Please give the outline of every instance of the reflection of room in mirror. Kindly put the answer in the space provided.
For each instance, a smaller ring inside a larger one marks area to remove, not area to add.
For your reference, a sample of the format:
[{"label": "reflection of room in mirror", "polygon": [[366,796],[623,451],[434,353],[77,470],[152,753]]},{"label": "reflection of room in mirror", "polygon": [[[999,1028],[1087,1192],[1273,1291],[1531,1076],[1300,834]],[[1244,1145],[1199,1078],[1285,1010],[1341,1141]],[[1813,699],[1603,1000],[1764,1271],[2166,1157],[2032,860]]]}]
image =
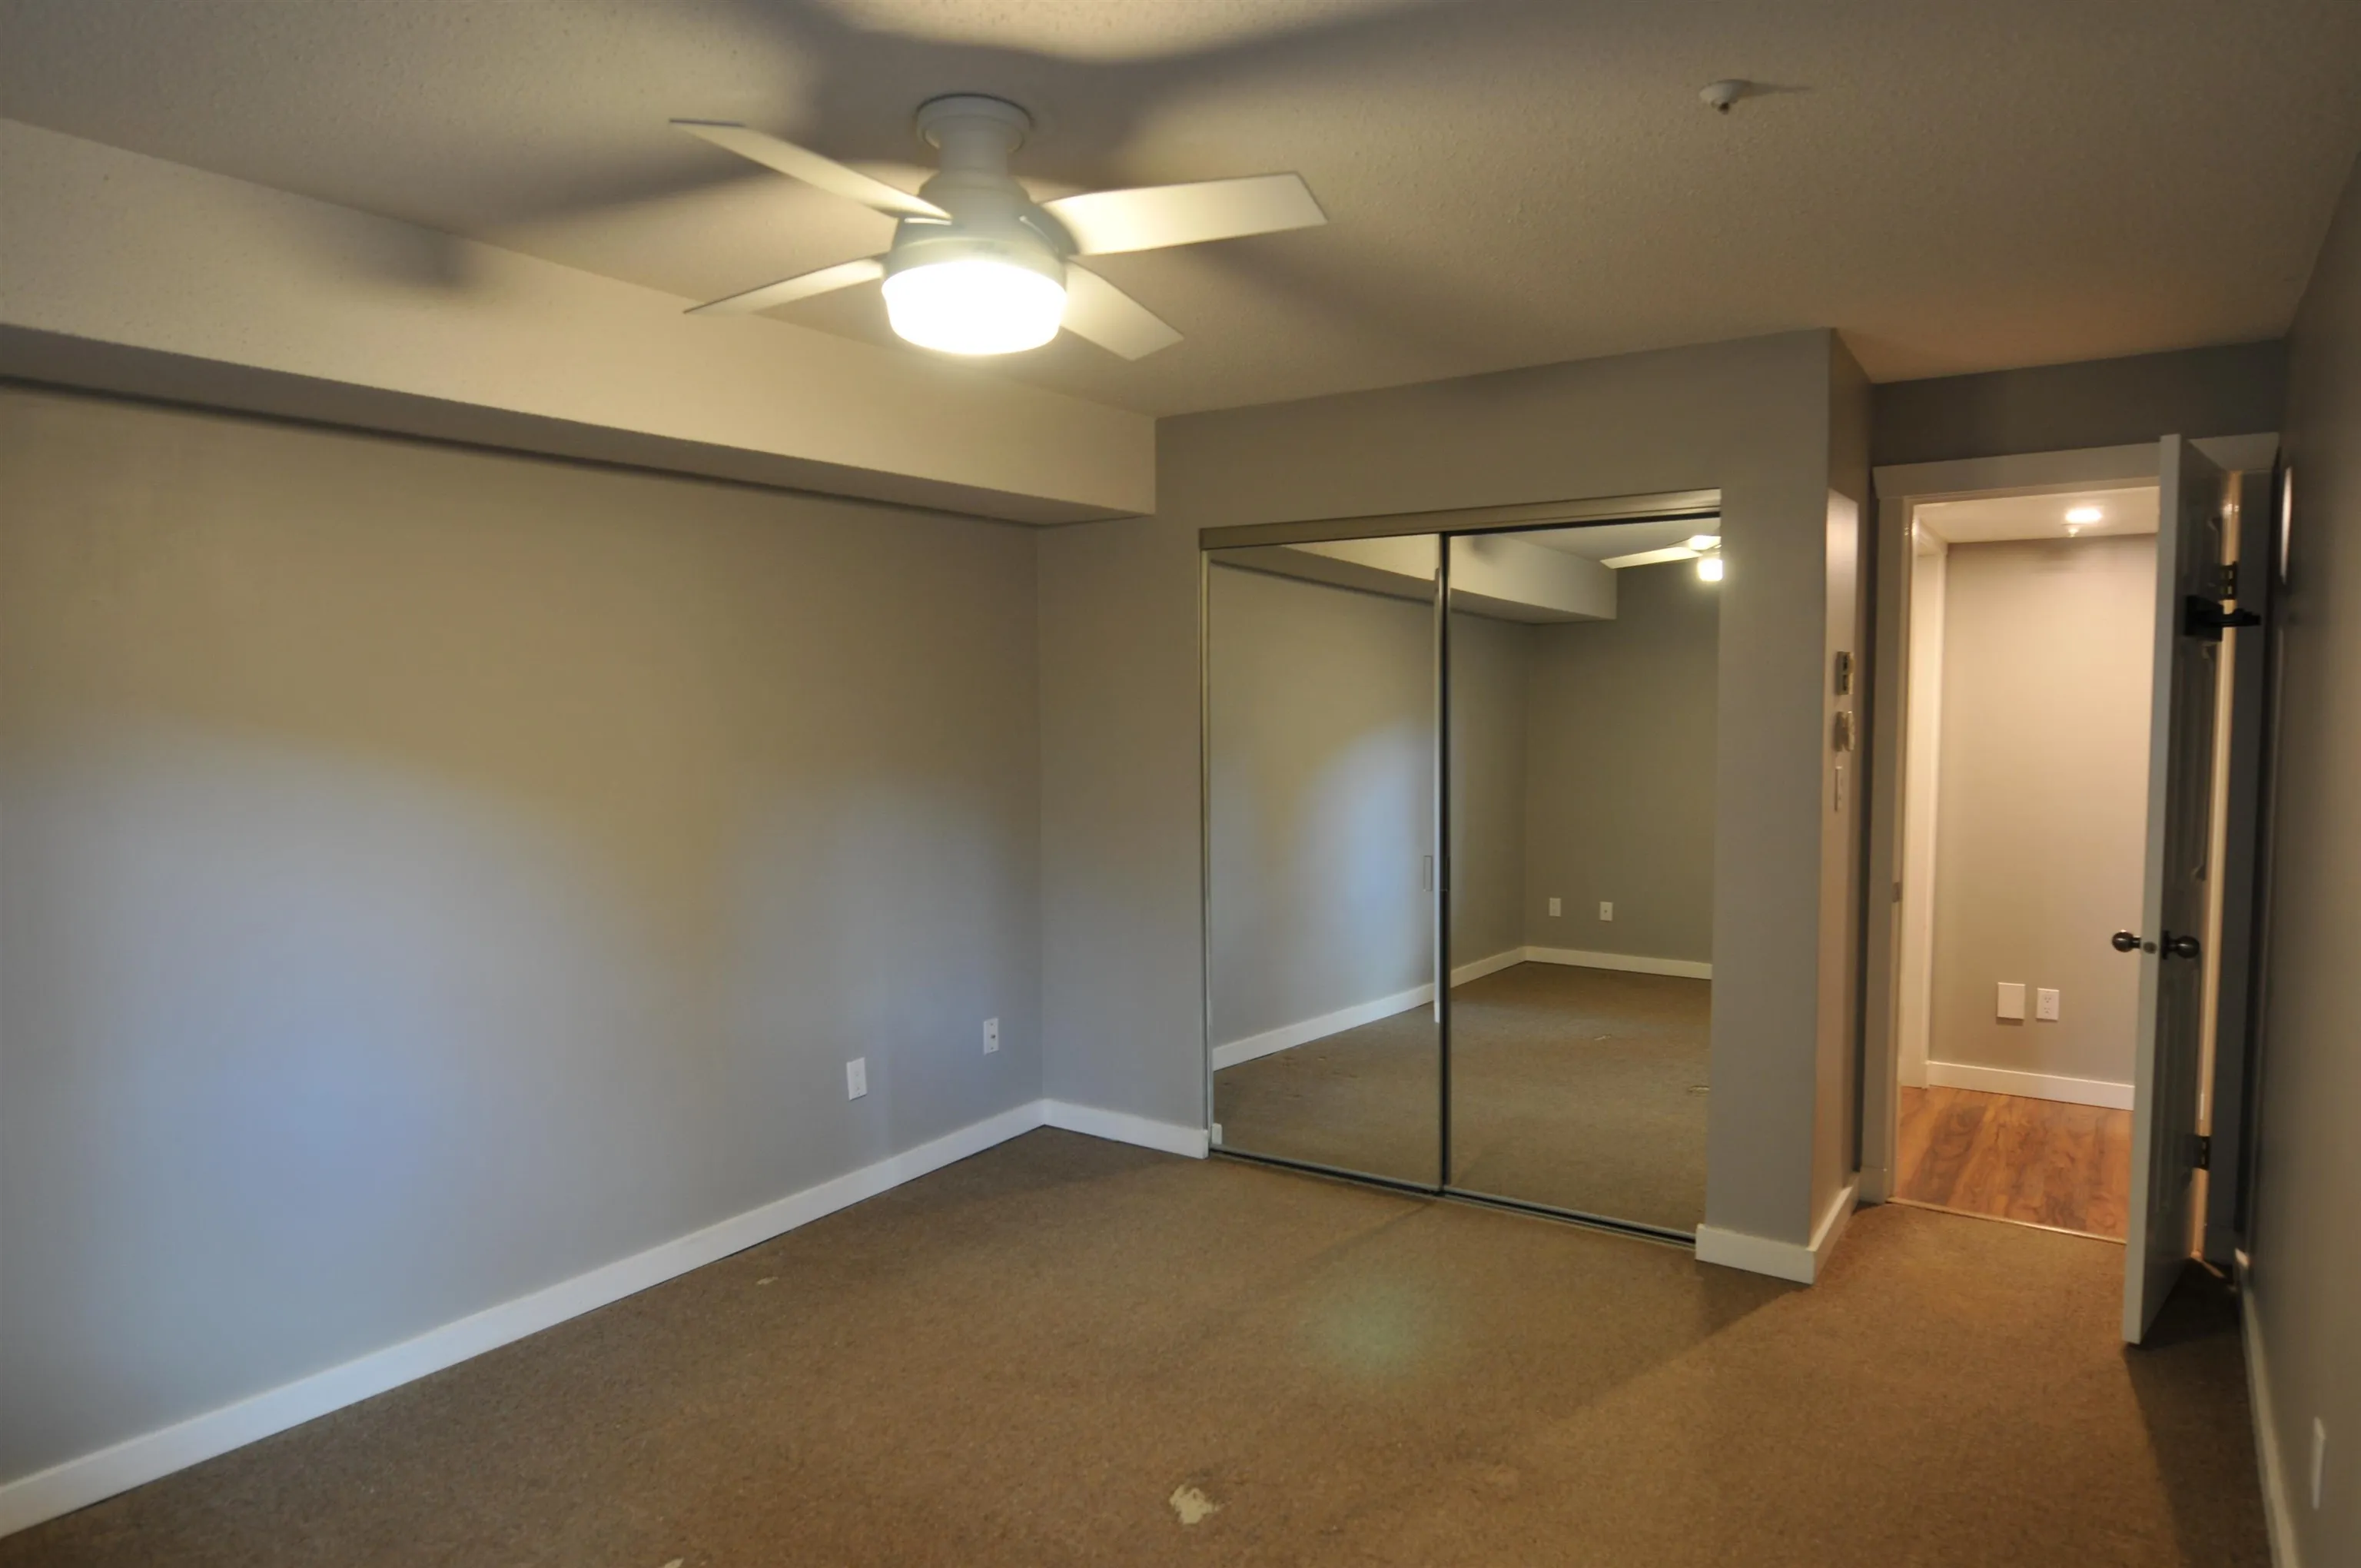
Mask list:
[{"label": "reflection of room in mirror", "polygon": [[1450,1149],[1442,1147],[1444,1054],[1434,988],[1435,587],[1438,540],[1430,535],[1258,546],[1214,555],[1207,587],[1209,1016],[1214,1116],[1224,1149],[1455,1189],[1668,1231],[1687,1231],[1703,1218],[1711,959],[1713,766],[1719,584],[1697,568],[1719,546],[1715,522],[1694,518],[1450,539],[1448,642]]},{"label": "reflection of room in mirror", "polygon": [[1434,708],[1434,538],[1427,536],[1220,553],[1207,577],[1208,979],[1215,1120],[1224,1148],[1433,1185],[1438,1156],[1438,1041],[1433,1012]]}]

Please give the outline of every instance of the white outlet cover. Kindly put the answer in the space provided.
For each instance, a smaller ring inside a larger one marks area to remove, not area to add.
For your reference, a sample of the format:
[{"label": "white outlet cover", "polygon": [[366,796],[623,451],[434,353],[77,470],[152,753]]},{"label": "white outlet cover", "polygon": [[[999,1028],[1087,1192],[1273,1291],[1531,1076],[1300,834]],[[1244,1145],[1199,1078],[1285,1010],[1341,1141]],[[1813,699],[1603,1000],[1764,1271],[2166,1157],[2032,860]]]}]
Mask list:
[{"label": "white outlet cover", "polygon": [[2023,1022],[2026,1018],[2026,985],[2021,982],[1997,982],[1996,1018],[2000,1020]]},{"label": "white outlet cover", "polygon": [[1610,922],[1614,919],[1614,904],[1610,901],[1601,901],[1598,906],[1598,919]]},{"label": "white outlet cover", "polygon": [[865,1096],[868,1091],[865,1057],[850,1059],[846,1065],[847,1095],[849,1100],[855,1100]]},{"label": "white outlet cover", "polygon": [[992,1018],[984,1021],[983,1027],[983,1049],[985,1054],[996,1053],[1000,1047],[1000,1030],[998,1018]]},{"label": "white outlet cover", "polygon": [[1554,917],[1560,916],[1562,913],[1562,898],[1554,896],[1547,900],[1547,913]]},{"label": "white outlet cover", "polygon": [[2060,993],[2058,988],[2039,988],[2037,992],[2037,1019],[2043,1021],[2059,1021],[2060,1017]]}]

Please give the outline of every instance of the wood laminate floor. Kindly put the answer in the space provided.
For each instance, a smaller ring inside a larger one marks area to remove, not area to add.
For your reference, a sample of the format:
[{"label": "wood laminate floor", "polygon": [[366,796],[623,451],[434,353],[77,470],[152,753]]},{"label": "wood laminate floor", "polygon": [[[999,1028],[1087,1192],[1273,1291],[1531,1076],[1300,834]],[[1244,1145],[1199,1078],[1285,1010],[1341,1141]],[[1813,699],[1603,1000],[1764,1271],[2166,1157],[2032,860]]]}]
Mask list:
[{"label": "wood laminate floor", "polygon": [[2120,1240],[2125,1236],[2132,1124],[2130,1112],[1944,1087],[1901,1089],[1896,1198],[1955,1212],[2048,1226]]}]

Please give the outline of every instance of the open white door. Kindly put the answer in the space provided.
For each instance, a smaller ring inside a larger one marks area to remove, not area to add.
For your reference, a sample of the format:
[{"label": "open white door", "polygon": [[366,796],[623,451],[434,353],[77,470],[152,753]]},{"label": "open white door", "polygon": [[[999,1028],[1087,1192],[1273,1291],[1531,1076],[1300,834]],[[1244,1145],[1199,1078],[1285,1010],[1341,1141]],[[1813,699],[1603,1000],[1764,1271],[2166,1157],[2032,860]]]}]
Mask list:
[{"label": "open white door", "polygon": [[2202,980],[2200,942],[2207,910],[2210,787],[2218,640],[2207,641],[2203,629],[2218,612],[2225,474],[2180,436],[2161,442],[2158,577],[2144,892],[2139,933],[2117,932],[2114,942],[2141,966],[2123,1332],[2128,1343],[2142,1341],[2193,1251],[2191,1193],[2197,1166]]}]

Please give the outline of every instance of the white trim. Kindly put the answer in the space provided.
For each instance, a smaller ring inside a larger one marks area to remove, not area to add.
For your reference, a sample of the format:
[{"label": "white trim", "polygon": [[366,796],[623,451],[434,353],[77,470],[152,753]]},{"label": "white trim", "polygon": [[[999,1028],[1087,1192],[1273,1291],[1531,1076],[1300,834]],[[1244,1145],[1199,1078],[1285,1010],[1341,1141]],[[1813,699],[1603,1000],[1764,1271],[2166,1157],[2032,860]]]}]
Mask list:
[{"label": "white trim", "polygon": [[1116,1142],[1122,1142],[1193,1158],[1208,1157],[1209,1131],[1127,1113],[1054,1100],[1041,1101],[1042,1124]]},{"label": "white trim", "polygon": [[2271,1400],[2271,1387],[2249,1264],[2246,1253],[2234,1255],[2240,1298],[2238,1306],[2267,1530],[2274,1568],[2301,1568],[2301,1555]]},{"label": "white trim", "polygon": [[1927,1084],[2072,1103],[2128,1110],[2134,1107],[2134,1086],[2127,1082],[2091,1080],[1965,1064],[1929,1060],[1926,1065]]},{"label": "white trim", "polygon": [[1712,979],[1712,964],[1705,961],[1529,946],[1523,951],[1527,961],[1707,980]]},{"label": "white trim", "polygon": [[1457,967],[1452,972],[1452,984],[1455,989],[1527,961],[1529,949],[1522,947],[1514,947],[1486,958],[1474,960]]},{"label": "white trim", "polygon": [[1696,1228],[1696,1254],[1698,1260],[1808,1285],[1813,1284],[1824,1269],[1858,1202],[1858,1180],[1849,1180],[1822,1216],[1808,1245],[1702,1224]]},{"label": "white trim", "polygon": [[1402,992],[1279,1027],[1215,1047],[1211,1054],[1213,1068],[1216,1071],[1402,1013],[1433,1000],[1434,986],[1430,982]]},{"label": "white trim", "polygon": [[1035,1099],[921,1145],[639,1253],[450,1322],[333,1367],[0,1486],[0,1537],[26,1529],[480,1354],[746,1249],[1046,1124],[1202,1158],[1206,1152],[1206,1132],[1118,1113]]}]

